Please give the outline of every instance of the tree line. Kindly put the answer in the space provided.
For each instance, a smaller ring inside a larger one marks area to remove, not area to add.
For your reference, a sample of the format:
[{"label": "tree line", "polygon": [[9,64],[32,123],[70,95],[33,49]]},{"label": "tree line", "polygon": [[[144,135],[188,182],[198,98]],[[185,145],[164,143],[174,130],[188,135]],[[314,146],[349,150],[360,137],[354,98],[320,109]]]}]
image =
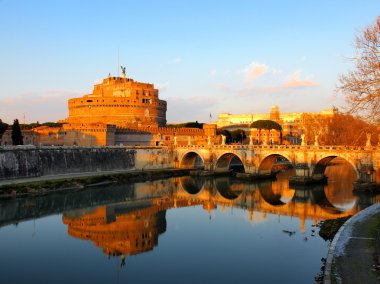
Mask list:
[{"label": "tree line", "polygon": [[19,123],[18,119],[15,119],[13,124],[11,127],[6,123],[4,123],[0,118],[0,140],[7,129],[8,131],[9,127],[12,132],[11,133],[12,144],[15,145],[23,145],[23,140],[21,128]]}]

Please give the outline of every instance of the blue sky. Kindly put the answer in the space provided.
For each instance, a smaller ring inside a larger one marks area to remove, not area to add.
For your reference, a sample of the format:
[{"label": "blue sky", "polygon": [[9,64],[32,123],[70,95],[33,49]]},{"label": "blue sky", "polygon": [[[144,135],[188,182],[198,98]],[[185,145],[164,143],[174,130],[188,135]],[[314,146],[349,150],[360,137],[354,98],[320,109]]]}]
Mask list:
[{"label": "blue sky", "polygon": [[127,76],[139,81],[153,83],[160,89],[160,97],[168,101],[168,122],[195,121],[208,122],[210,112],[215,120],[221,112],[240,113],[267,113],[271,105],[279,105],[282,112],[315,111],[344,105],[344,97],[335,92],[339,74],[345,73],[353,66],[346,58],[354,54],[353,39],[366,26],[373,23],[380,11],[380,1],[372,0],[351,1],[345,0],[220,1],[157,1],[72,1],[0,0],[0,118],[11,123],[15,117],[30,122],[54,121],[67,117],[67,99],[90,93],[94,84],[109,74],[117,75],[117,55],[119,50],[119,64],[127,66]]}]

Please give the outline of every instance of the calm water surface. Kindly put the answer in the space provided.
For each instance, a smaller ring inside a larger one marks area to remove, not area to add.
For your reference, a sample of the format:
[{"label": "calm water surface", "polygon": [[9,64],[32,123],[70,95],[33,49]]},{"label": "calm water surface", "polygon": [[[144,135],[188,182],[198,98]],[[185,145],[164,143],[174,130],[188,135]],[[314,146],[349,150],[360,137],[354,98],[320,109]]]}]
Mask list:
[{"label": "calm water surface", "polygon": [[18,199],[0,203],[0,283],[244,283],[313,283],[321,267],[321,258],[326,256],[329,243],[319,237],[316,225],[320,220],[342,217],[350,215],[377,201],[377,196],[353,195],[352,182],[355,178],[355,173],[348,165],[337,163],[326,170],[329,180],[329,185],[304,188],[289,188],[287,177],[288,173],[279,174],[277,180],[257,183],[248,183],[229,178],[201,179],[186,177],[141,183],[117,185],[89,189],[79,193],[53,195],[31,199]]}]

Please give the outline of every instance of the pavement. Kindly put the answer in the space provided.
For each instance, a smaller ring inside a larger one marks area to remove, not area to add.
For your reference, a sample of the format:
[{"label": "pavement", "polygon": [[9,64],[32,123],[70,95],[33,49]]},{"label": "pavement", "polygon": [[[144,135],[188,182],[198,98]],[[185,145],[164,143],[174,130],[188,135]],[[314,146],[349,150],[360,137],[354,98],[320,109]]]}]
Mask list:
[{"label": "pavement", "polygon": [[129,170],[115,170],[111,171],[91,172],[84,172],[76,173],[64,174],[48,175],[36,177],[20,178],[14,179],[0,180],[0,186],[6,185],[26,183],[40,181],[52,180],[67,179],[81,177],[99,176],[102,175],[109,175],[121,173],[135,172],[137,170],[131,169],[127,169]]},{"label": "pavement", "polygon": [[378,235],[380,236],[379,226],[380,224],[380,203],[371,206],[363,210],[345,222],[333,239],[329,249],[325,267],[324,280],[324,284],[337,283],[380,283],[380,278],[379,247],[380,247]]}]

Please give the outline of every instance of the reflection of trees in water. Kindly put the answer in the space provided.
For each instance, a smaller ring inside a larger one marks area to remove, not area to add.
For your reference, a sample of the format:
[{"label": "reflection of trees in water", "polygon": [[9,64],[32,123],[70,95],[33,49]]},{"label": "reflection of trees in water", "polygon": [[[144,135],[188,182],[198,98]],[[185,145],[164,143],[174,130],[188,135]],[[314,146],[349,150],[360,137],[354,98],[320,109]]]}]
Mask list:
[{"label": "reflection of trees in water", "polygon": [[328,185],[325,186],[325,193],[328,200],[336,207],[343,210],[347,210],[351,209],[356,204],[357,198],[353,192],[353,184],[356,179],[357,181],[357,175],[355,170],[350,163],[345,160],[341,158],[337,157],[332,160],[326,168],[325,174],[328,178]]}]

